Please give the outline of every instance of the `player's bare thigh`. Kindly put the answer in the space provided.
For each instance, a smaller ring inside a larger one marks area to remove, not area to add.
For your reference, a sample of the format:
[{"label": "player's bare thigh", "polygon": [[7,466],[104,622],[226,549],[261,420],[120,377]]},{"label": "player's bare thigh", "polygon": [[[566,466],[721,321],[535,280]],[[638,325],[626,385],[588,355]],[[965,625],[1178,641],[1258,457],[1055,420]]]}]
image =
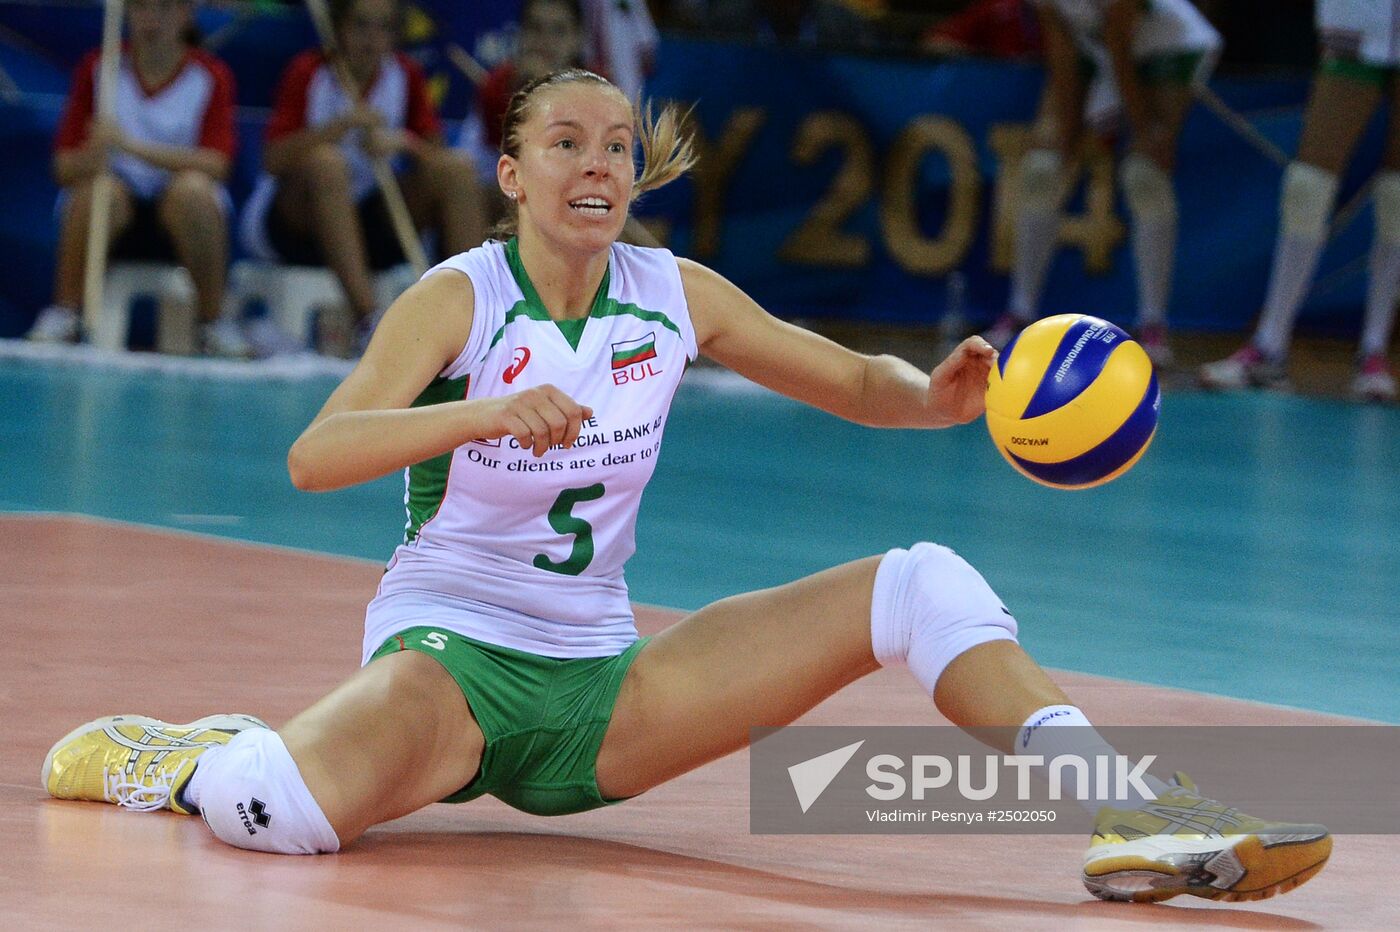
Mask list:
[{"label": "player's bare thigh", "polygon": [[1186,116],[1195,99],[1191,86],[1185,83],[1168,82],[1149,85],[1144,88],[1151,120],[1163,144],[1159,147],[1160,159],[1167,163],[1158,165],[1169,174],[1175,169],[1179,140]]},{"label": "player's bare thigh", "polygon": [[785,725],[845,685],[878,668],[871,646],[870,611],[873,584],[880,557],[872,557],[822,572],[787,585],[729,598],[705,607],[655,638],[638,654],[623,683],[597,761],[597,783],[605,799],[634,795],[748,744],[750,728]]},{"label": "player's bare thigh", "polygon": [[1380,86],[1320,71],[1315,77],[1305,113],[1303,129],[1297,159],[1334,174],[1341,174],[1349,163],[1359,140],[1366,128],[1382,95]]},{"label": "player's bare thigh", "polygon": [[373,825],[405,815],[457,791],[474,777],[480,765],[485,740],[456,681],[435,659],[415,651],[401,651],[371,662],[318,702],[278,729],[306,784],[344,845]]},{"label": "player's bare thigh", "polygon": [[1387,134],[1383,162],[1383,168],[1390,171],[1400,171],[1400,68],[1387,82],[1387,91],[1389,99],[1387,107]]}]

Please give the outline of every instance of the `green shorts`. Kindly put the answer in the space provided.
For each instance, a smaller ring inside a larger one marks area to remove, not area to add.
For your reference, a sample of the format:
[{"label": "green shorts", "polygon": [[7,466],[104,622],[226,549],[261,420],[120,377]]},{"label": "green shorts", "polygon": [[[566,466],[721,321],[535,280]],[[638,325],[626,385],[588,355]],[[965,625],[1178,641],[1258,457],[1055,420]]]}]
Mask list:
[{"label": "green shorts", "polygon": [[[1136,64],[1136,73],[1144,86],[1191,85],[1197,78],[1205,53],[1198,51],[1186,51],[1175,53],[1166,53],[1139,60]],[[1080,55],[1078,59],[1079,75],[1085,82],[1092,81],[1097,75],[1099,67],[1093,59],[1086,55]]]},{"label": "green shorts", "polygon": [[1353,56],[1328,52],[1320,63],[1319,69],[1321,73],[1360,83],[1381,87],[1385,86],[1390,77],[1397,72],[1397,68],[1369,63]]},{"label": "green shorts", "polygon": [[441,801],[458,804],[489,794],[515,808],[537,815],[560,815],[580,812],[621,801],[602,798],[597,786],[595,764],[624,675],[648,639],[643,637],[615,657],[556,659],[494,645],[430,627],[414,627],[387,639],[370,660],[403,650],[415,650],[435,658],[457,681],[484,735],[485,745],[479,772],[469,784]]}]

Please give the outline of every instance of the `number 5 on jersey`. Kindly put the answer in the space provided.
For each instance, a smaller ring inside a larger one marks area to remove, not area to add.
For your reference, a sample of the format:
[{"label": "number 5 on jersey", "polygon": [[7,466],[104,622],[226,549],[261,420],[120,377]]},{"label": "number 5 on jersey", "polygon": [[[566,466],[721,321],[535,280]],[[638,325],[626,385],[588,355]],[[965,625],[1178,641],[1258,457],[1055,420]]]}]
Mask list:
[{"label": "number 5 on jersey", "polygon": [[603,497],[606,489],[601,482],[588,487],[562,490],[547,514],[547,519],[551,527],[561,535],[572,535],[574,539],[569,555],[564,561],[558,563],[542,552],[534,557],[533,565],[540,569],[565,575],[578,576],[589,565],[594,555],[593,527],[590,523],[572,514],[572,510],[578,503],[596,500]]}]

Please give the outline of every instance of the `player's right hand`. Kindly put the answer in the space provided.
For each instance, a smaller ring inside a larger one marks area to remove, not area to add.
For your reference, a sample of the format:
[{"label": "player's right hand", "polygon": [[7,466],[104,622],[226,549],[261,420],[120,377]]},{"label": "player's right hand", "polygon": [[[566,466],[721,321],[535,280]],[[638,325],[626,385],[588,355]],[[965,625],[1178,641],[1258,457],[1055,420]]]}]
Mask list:
[{"label": "player's right hand", "polygon": [[521,448],[531,450],[536,457],[542,456],[551,446],[562,445],[569,448],[578,438],[583,421],[593,417],[593,409],[580,404],[552,385],[545,384],[498,398],[480,399],[478,403],[484,422],[475,439],[494,439],[509,435],[513,437]]},{"label": "player's right hand", "polygon": [[357,104],[350,110],[338,117],[335,124],[338,130],[337,137],[353,130],[374,130],[382,125],[383,119],[379,112],[367,104],[362,102]]}]

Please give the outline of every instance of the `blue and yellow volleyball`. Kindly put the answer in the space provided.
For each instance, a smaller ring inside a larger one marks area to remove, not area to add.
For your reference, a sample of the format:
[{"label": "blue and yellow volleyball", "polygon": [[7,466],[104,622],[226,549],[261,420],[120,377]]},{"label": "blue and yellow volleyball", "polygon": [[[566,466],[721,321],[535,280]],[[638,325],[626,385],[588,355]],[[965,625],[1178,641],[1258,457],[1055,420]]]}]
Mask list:
[{"label": "blue and yellow volleyball", "polygon": [[1160,409],[1160,391],[1152,363],[1141,346],[1119,327],[1094,316],[1070,314],[1045,318],[1028,325],[1004,348],[990,373],[986,399],[986,418],[989,431],[999,451],[1018,472],[1043,485],[1063,489],[1083,489],[1107,483],[1128,471],[1146,451],[1155,433]]}]

